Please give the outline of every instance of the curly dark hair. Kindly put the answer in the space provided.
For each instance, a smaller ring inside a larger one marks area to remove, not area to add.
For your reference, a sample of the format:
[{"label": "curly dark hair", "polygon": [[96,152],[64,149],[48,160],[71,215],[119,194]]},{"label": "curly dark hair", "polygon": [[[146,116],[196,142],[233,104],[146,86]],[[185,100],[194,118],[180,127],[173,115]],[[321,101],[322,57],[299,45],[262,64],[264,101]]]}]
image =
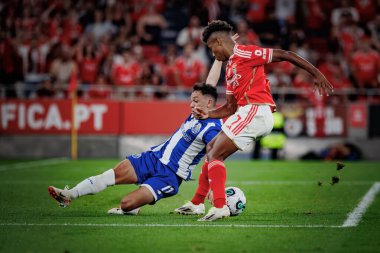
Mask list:
[{"label": "curly dark hair", "polygon": [[213,32],[223,31],[228,33],[232,31],[232,26],[225,21],[219,20],[214,20],[210,22],[209,22],[208,26],[205,29],[202,34],[202,41],[205,43],[207,43],[207,41]]},{"label": "curly dark hair", "polygon": [[216,102],[217,98],[218,97],[216,88],[208,84],[204,83],[196,83],[193,87],[193,91],[199,91],[204,95],[206,95],[211,96]]}]

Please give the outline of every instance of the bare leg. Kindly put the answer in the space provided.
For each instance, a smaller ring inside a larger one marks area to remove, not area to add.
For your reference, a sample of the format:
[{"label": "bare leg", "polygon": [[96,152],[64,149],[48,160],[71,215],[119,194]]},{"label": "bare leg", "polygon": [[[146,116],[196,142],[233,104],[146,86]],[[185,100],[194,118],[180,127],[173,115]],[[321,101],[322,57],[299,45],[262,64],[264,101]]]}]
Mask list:
[{"label": "bare leg", "polygon": [[152,203],[154,201],[154,197],[147,187],[141,186],[140,188],[130,193],[121,200],[121,205],[120,203],[121,209],[125,212],[127,212],[142,206],[148,204]]},{"label": "bare leg", "polygon": [[115,175],[115,184],[133,184],[137,183],[137,176],[133,167],[130,161],[126,159],[126,160],[121,161],[120,163],[116,165],[114,169]]},{"label": "bare leg", "polygon": [[99,175],[93,176],[86,179],[81,182],[74,187],[69,192],[72,198],[76,198],[82,196],[91,194],[95,194],[105,189],[110,186],[117,184],[133,184],[137,182],[137,177],[133,167],[129,160],[124,160],[117,164],[114,169],[110,169]]},{"label": "bare leg", "polygon": [[216,160],[223,161],[232,154],[236,152],[238,149],[229,137],[222,131],[214,138],[214,140],[207,145],[207,157],[209,162],[213,161],[211,160]]}]

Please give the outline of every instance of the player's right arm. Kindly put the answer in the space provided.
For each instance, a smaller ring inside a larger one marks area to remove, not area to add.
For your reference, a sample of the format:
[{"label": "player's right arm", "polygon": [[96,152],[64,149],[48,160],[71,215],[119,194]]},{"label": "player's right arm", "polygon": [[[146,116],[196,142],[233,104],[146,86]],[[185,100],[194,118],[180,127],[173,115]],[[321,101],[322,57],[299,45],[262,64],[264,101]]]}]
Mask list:
[{"label": "player's right arm", "polygon": [[333,87],[332,85],[319,70],[315,67],[309,62],[294,52],[277,49],[273,49],[272,57],[271,62],[273,62],[288,61],[297,66],[305,70],[311,74],[315,79],[315,88],[318,89],[318,90],[321,95],[325,94],[327,95],[332,92],[333,92]]}]

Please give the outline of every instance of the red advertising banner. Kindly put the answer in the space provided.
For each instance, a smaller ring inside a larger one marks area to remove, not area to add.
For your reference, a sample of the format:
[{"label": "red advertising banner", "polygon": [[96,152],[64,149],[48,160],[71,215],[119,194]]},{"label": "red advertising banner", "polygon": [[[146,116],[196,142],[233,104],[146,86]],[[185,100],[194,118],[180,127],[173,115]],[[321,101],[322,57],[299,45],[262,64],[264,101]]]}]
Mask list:
[{"label": "red advertising banner", "polygon": [[[71,126],[71,100],[4,100],[0,102],[0,134],[70,134]],[[76,124],[79,134],[118,134],[120,131],[120,103],[107,101],[79,101],[76,107]]]},{"label": "red advertising banner", "polygon": [[191,112],[191,110],[189,102],[166,102],[153,101],[149,102],[124,102],[123,105],[122,129],[121,134],[170,134],[180,127],[180,124],[188,117]]},{"label": "red advertising banner", "polygon": [[[172,134],[188,116],[191,111],[189,102],[147,101],[132,102],[99,100],[79,100],[76,109],[76,125],[80,134]],[[0,135],[25,134],[70,134],[71,128],[71,100],[1,100],[0,105]],[[347,122],[350,122],[350,127],[359,127],[367,125],[367,108],[361,105],[351,106],[348,120],[347,115],[348,107],[340,105],[321,107],[312,107],[300,104],[287,104],[280,107],[286,119],[285,130],[288,136],[309,136],[313,137],[332,136],[347,136]]]}]

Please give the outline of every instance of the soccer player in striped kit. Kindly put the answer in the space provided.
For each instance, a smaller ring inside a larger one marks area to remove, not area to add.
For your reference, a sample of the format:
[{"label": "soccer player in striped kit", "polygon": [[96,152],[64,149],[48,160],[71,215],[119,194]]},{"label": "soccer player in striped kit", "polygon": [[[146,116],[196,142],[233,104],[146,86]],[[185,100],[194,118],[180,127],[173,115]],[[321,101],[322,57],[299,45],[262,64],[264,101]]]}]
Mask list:
[{"label": "soccer player in striped kit", "polygon": [[262,48],[255,45],[244,46],[236,44],[230,35],[232,28],[227,22],[214,19],[205,29],[202,35],[202,39],[212,51],[216,60],[226,62],[226,103],[217,109],[205,111],[201,108],[195,108],[194,113],[195,117],[200,119],[229,117],[223,125],[222,130],[207,147],[207,160],[200,175],[198,188],[193,200],[174,210],[178,213],[189,214],[200,214],[199,211],[210,188],[213,194],[213,207],[198,221],[213,221],[230,215],[226,202],[225,190],[226,172],[224,160],[238,150],[242,150],[255,140],[270,133],[273,127],[273,119],[272,114],[276,107],[272,97],[269,82],[264,71],[264,65],[273,62],[288,61],[310,73],[315,79],[315,88],[323,95],[333,91],[333,87],[320,71],[310,63],[293,52],[278,49]]},{"label": "soccer player in striped kit", "polygon": [[[62,189],[51,186],[48,187],[48,191],[51,197],[57,201],[61,207],[66,207],[75,199],[85,195],[95,194],[105,189],[110,186],[121,184],[137,184],[141,186],[138,189],[128,194],[121,200],[120,207],[110,209],[107,213],[114,214],[137,214],[141,206],[148,204],[153,204],[163,198],[174,196],[177,193],[182,181],[190,180],[193,170],[206,153],[206,145],[220,132],[222,123],[220,119],[196,119],[192,113],[191,113],[176,132],[165,142],[143,153],[129,156],[114,167],[99,175],[90,177],[84,180],[71,189],[66,188]],[[217,93],[215,87],[216,83],[212,85],[196,84],[193,89],[190,106],[193,113],[195,108],[201,108],[205,111],[215,108]]]}]

